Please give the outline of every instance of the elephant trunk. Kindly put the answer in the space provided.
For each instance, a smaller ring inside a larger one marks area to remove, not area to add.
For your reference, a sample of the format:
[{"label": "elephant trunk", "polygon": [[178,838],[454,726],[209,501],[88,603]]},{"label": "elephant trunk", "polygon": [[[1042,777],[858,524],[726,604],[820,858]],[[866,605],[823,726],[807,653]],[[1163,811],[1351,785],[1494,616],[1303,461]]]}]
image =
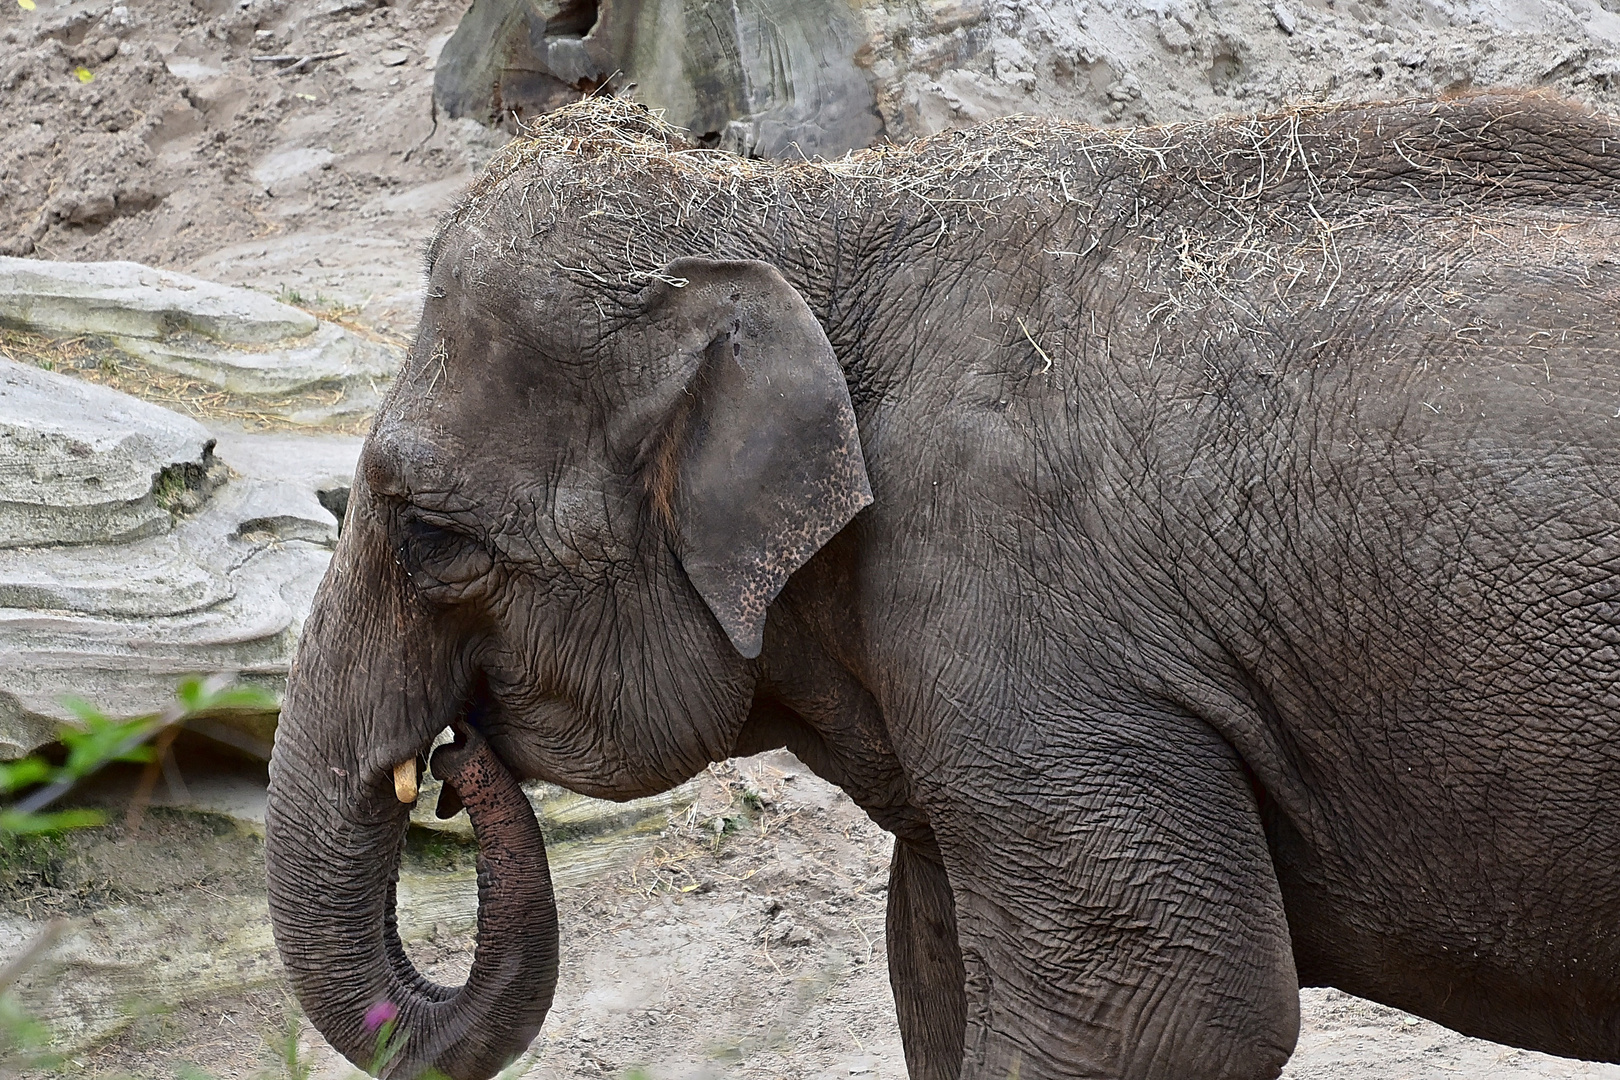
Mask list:
[{"label": "elephant trunk", "polygon": [[396,921],[395,892],[408,813],[385,775],[372,779],[317,775],[294,740],[278,740],[273,762],[266,845],[270,909],[276,940],[291,984],[313,1024],[349,1061],[381,1077],[410,1080],[432,1069],[454,1080],[481,1080],[494,1074],[524,1050],[538,1031],[552,1000],[557,977],[558,939],[556,911],[543,842],[532,808],[516,781],[477,732],[467,728],[433,755],[433,771],[458,793],[471,818],[478,843],[477,877],[479,902],[476,951],[470,974],[462,988],[440,987],[417,972],[404,952]]}]

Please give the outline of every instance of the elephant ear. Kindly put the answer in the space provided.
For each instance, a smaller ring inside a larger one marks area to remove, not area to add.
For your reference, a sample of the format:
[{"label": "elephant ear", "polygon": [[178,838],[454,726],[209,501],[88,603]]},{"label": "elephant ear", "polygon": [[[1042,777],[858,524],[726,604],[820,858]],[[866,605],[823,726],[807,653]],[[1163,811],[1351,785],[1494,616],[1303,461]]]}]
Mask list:
[{"label": "elephant ear", "polygon": [[848,388],[827,337],[802,297],[772,265],[757,261],[723,261],[689,258],[665,266],[654,304],[696,362],[678,365],[690,373],[668,429],[653,481],[653,496],[676,535],[676,550],[687,575],[739,653],[749,659],[761,652],[766,610],[791,575],[872,500]]}]

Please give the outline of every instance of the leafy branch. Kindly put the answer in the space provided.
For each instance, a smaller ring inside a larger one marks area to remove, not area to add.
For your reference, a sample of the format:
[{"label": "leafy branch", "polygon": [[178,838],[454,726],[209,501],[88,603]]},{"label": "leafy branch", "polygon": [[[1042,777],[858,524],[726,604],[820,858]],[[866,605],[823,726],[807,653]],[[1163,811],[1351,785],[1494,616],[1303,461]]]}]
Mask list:
[{"label": "leafy branch", "polygon": [[[130,835],[135,831],[158,768],[177,734],[192,720],[221,710],[275,710],[274,698],[260,689],[232,685],[232,675],[188,679],[179,683],[174,704],[163,712],[119,721],[80,699],[64,702],[82,726],[63,725],[58,736],[67,753],[59,765],[38,754],[0,764],[0,799],[28,793],[0,810],[0,837],[49,833],[105,824],[106,812],[92,808],[47,809],[80,782],[113,762],[144,763],[147,767],[130,810]],[[45,1027],[22,1011],[9,988],[30,970],[72,925],[68,919],[53,919],[19,954],[0,967],[0,1075],[5,1075],[21,1061],[25,1066],[51,1066],[54,1058],[36,1052],[50,1040]]]},{"label": "leafy branch", "polygon": [[114,719],[88,703],[74,698],[65,702],[83,727],[63,726],[58,737],[68,752],[60,766],[37,754],[0,764],[0,799],[26,790],[30,793],[0,811],[0,835],[46,833],[104,824],[107,814],[97,809],[79,808],[46,812],[47,808],[85,778],[114,762],[144,763],[154,769],[186,722],[208,713],[225,710],[274,710],[277,704],[269,694],[257,688],[233,685],[231,675],[186,679],[178,686],[175,703],[161,713],[122,720]]}]

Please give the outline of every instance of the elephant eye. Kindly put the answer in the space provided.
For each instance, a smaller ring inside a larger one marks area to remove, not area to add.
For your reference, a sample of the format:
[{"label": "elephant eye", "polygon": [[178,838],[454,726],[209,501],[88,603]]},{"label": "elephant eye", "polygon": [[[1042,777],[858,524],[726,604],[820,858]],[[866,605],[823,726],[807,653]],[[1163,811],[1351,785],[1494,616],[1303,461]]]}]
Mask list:
[{"label": "elephant eye", "polygon": [[400,559],[414,586],[434,595],[446,587],[463,586],[483,578],[492,568],[493,560],[487,548],[472,537],[446,524],[428,519],[416,512],[408,511],[403,516],[399,548]]}]

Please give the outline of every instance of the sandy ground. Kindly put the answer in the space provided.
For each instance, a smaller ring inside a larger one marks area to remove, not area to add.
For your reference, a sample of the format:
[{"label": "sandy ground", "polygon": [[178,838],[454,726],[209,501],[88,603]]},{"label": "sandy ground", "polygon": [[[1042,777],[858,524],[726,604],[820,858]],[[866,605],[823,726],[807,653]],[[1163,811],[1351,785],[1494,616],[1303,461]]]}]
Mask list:
[{"label": "sandy ground", "polygon": [[[373,0],[138,0],[125,4],[39,0],[32,13],[7,0],[0,7],[0,254],[81,260],[129,259],[258,289],[312,306],[355,307],[359,319],[385,332],[408,333],[420,299],[420,249],[437,215],[506,137],[468,121],[438,122],[431,111],[432,64],[466,6],[464,0],[421,0],[391,4]],[[289,74],[252,56],[336,54]]]},{"label": "sandy ground", "polygon": [[[252,0],[128,0],[127,4],[39,1],[33,14],[0,1],[0,251],[64,259],[133,258],[319,305],[344,308],[381,331],[408,335],[419,298],[419,250],[436,216],[502,139],[467,122],[436,122],[428,106],[433,62],[465,4],[451,0]],[[702,798],[652,839],[629,844],[607,870],[559,890],[565,955],[555,1011],[517,1074],[537,1078],[899,1078],[905,1074],[887,981],[882,928],[889,839],[845,799],[779,755],[706,776]],[[133,938],[107,948],[135,956],[181,921],[207,921],[222,905],[263,903],[262,852],[253,830],[214,826],[212,816],[152,815],[135,843],[122,843],[117,830],[81,837],[39,859],[4,859],[0,903],[10,952],[52,913],[119,920]],[[120,1036],[61,1062],[63,1075],[173,1077],[192,1064],[219,1078],[353,1075],[300,1019],[273,972],[250,988],[173,1005],[143,1000]],[[1331,990],[1305,990],[1301,1049],[1285,1075],[1296,1080],[1575,1077],[1620,1079],[1620,1068],[1566,1061],[1464,1038],[1429,1023]],[[469,909],[431,923],[411,950],[427,972],[452,981],[470,962]],[[250,56],[264,54],[339,54],[286,75]],[[417,870],[428,876],[444,868],[422,855]]]},{"label": "sandy ground", "polygon": [[[694,804],[664,813],[661,829],[617,842],[617,855],[581,879],[564,865],[558,895],[564,953],[556,1003],[539,1039],[509,1075],[539,1080],[591,1077],[637,1080],[903,1078],[906,1074],[887,981],[883,927],[889,838],[846,799],[783,751],[714,768],[700,780]],[[0,913],[36,926],[53,913],[120,928],[100,961],[125,964],[136,955],[166,959],[187,947],[176,926],[209,922],[233,902],[255,905],[249,920],[263,922],[261,848],[256,832],[213,814],[152,810],[134,843],[118,827],[78,837],[30,870],[0,879]],[[171,1078],[194,1066],[217,1078],[346,1080],[357,1075],[301,1018],[273,968],[249,990],[193,999],[179,1006],[143,1000],[119,1036],[61,1062],[55,1076]],[[1299,1051],[1284,1075],[1292,1080],[1620,1078],[1620,1067],[1569,1061],[1469,1039],[1415,1017],[1331,990],[1306,990]],[[471,964],[473,897],[466,891],[449,908],[406,900],[401,914],[415,962],[432,978],[454,983]],[[418,836],[407,850],[411,879],[464,879],[471,851],[435,836]],[[35,990],[87,968],[40,969]],[[238,796],[234,811],[251,824],[253,799]],[[226,940],[223,931],[196,940]]]}]

